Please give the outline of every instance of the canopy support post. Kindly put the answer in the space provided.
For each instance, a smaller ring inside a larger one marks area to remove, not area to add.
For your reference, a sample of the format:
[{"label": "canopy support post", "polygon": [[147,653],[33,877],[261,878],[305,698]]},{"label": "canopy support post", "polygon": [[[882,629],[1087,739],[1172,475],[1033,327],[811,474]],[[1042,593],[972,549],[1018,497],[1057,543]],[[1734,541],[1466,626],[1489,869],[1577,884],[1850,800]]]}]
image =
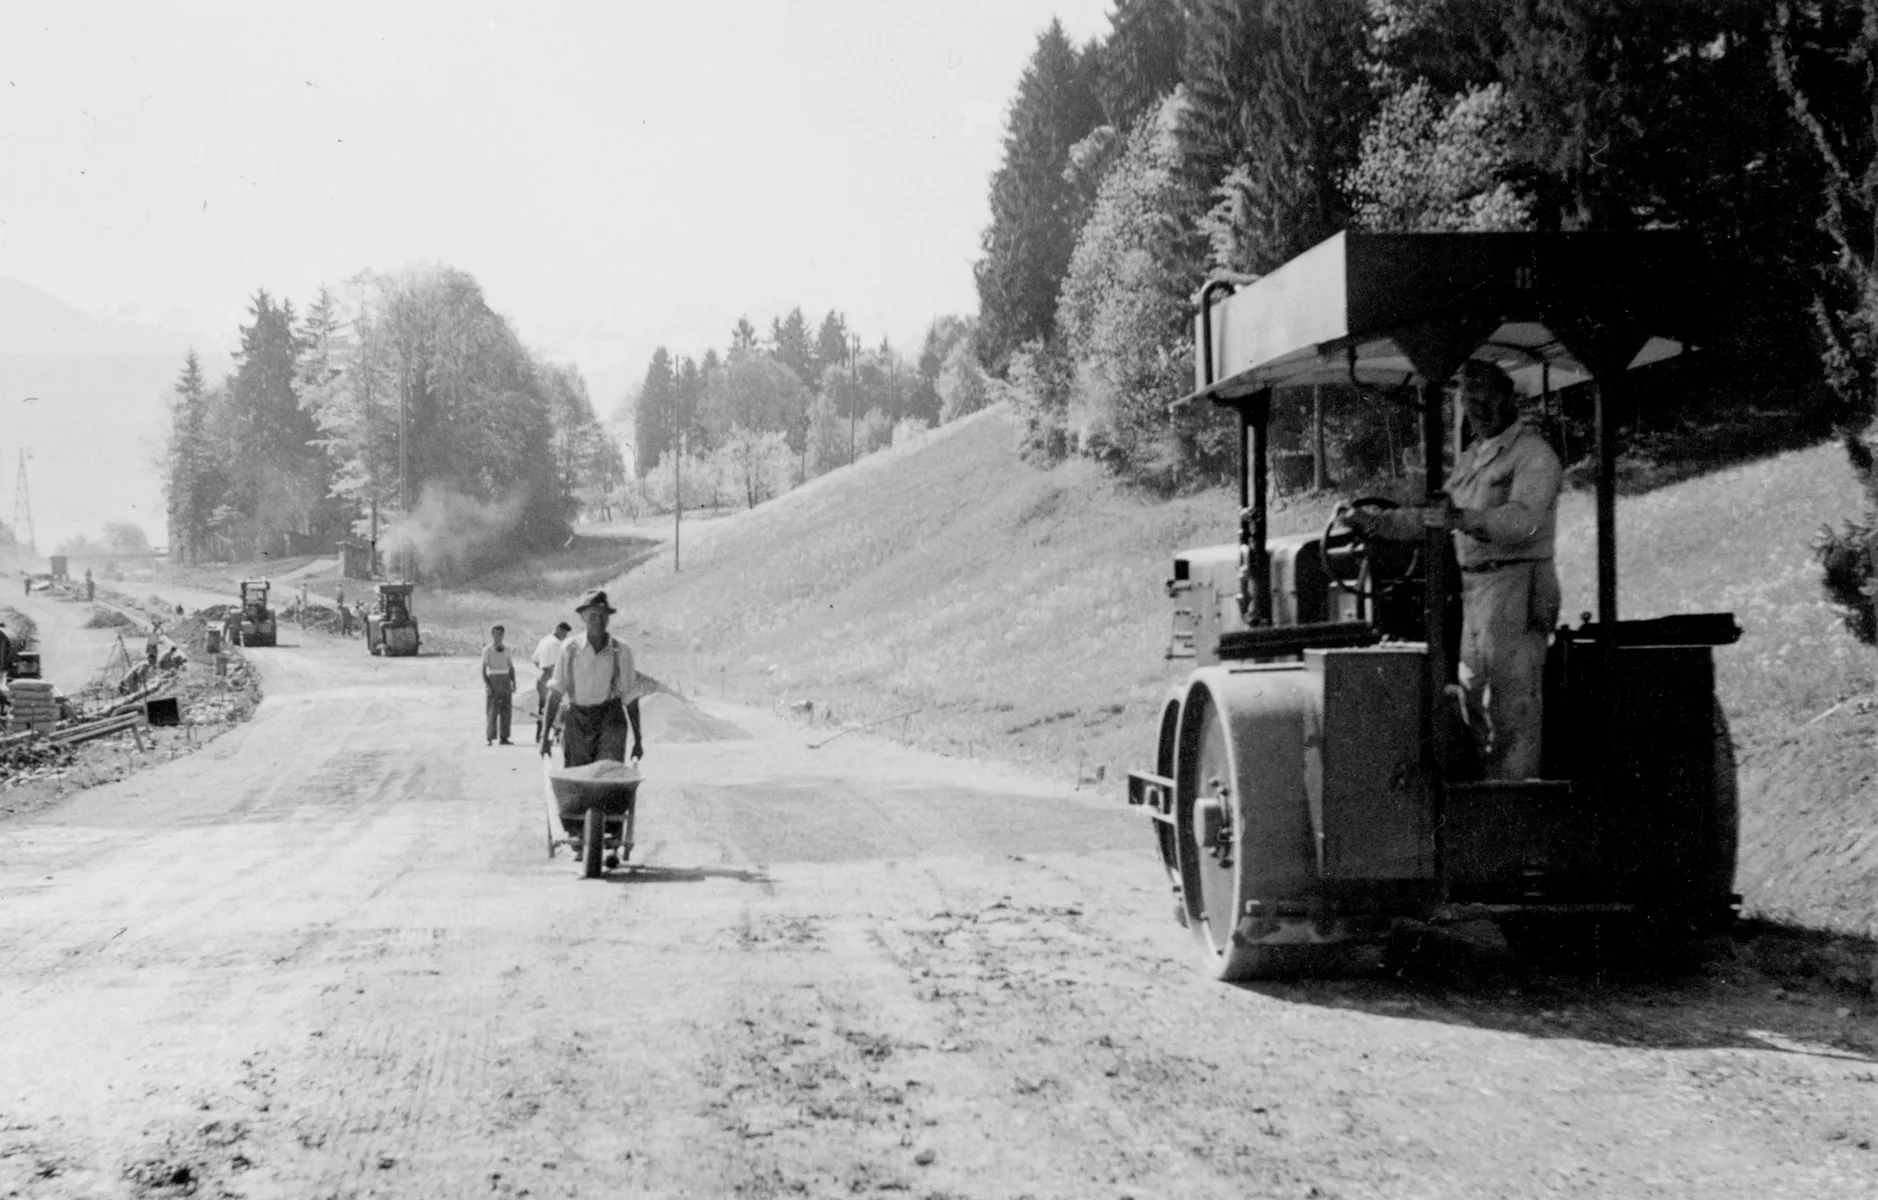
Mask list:
[{"label": "canopy support post", "polygon": [[1248,627],[1272,624],[1272,601],[1267,546],[1269,477],[1268,473],[1269,445],[1270,388],[1233,404],[1238,416],[1240,461],[1239,580],[1238,602],[1241,618]]}]

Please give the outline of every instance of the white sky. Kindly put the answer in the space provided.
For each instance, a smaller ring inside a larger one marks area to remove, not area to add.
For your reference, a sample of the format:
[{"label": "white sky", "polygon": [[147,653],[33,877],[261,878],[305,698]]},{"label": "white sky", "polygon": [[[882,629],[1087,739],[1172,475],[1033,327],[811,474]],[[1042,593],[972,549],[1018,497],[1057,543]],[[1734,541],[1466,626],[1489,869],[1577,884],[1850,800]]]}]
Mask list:
[{"label": "white sky", "polygon": [[317,286],[360,271],[439,261],[470,271],[534,348],[586,370],[603,416],[658,342],[684,354],[723,345],[738,314],[759,322],[798,302],[813,319],[836,307],[871,344],[886,334],[906,349],[934,314],[976,309],[971,273],[1009,98],[1038,33],[1054,14],[1079,44],[1106,31],[1109,0],[722,0],[718,3],[115,3],[0,0],[0,270],[96,315],[129,314],[229,342],[257,286],[304,305]]}]

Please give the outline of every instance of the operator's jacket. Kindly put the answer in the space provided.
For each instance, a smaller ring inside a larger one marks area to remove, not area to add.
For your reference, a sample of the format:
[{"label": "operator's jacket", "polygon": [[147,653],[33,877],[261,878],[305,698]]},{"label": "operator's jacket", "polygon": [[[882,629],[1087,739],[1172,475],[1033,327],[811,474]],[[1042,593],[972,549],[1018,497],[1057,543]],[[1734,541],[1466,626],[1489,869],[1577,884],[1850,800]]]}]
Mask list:
[{"label": "operator's jacket", "polygon": [[[1453,537],[1462,575],[1463,626],[1460,676],[1472,729],[1486,778],[1529,778],[1539,776],[1543,668],[1547,643],[1560,611],[1560,589],[1553,562],[1562,467],[1556,454],[1540,433],[1519,419],[1495,437],[1478,440],[1459,456],[1444,489],[1457,510]],[[1378,513],[1377,534],[1405,541],[1421,536],[1424,515],[1416,509]]]}]

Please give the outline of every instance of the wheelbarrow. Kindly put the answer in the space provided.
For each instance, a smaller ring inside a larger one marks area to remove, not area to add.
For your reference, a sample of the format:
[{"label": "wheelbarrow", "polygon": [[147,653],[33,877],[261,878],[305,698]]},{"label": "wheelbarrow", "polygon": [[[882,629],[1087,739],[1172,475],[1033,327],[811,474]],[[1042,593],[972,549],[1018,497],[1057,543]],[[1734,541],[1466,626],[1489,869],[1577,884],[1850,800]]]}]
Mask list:
[{"label": "wheelbarrow", "polygon": [[545,760],[548,856],[553,859],[561,845],[569,845],[588,879],[624,865],[632,852],[637,793],[642,778],[635,766],[613,761],[603,761],[576,768],[558,768]]}]

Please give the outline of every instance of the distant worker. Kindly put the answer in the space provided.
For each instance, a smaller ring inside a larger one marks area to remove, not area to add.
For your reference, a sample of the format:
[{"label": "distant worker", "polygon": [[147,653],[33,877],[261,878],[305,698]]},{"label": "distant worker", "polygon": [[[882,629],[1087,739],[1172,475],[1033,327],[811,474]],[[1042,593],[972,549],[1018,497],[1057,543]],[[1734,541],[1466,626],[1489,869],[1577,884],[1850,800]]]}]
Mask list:
[{"label": "distant worker", "polygon": [[499,738],[501,745],[511,745],[511,717],[516,675],[511,652],[504,645],[505,627],[497,623],[491,630],[491,644],[482,651],[481,669],[486,695],[486,744],[494,745]]},{"label": "distant worker", "polygon": [[340,632],[342,637],[350,636],[350,614],[345,605],[343,581],[336,585],[335,592],[335,605],[339,616]]},{"label": "distant worker", "polygon": [[609,619],[616,612],[603,589],[587,593],[575,608],[586,629],[565,639],[549,685],[564,697],[563,734],[564,767],[576,767],[603,760],[626,762],[626,738],[630,729],[634,761],[644,757],[636,672],[631,651],[607,630]]},{"label": "distant worker", "polygon": [[560,693],[549,686],[562,649],[562,643],[571,631],[571,625],[563,620],[557,624],[552,632],[541,639],[531,659],[539,671],[535,684],[537,697],[535,739],[543,754],[548,753],[549,735],[560,703]]},{"label": "distant worker", "polygon": [[1345,517],[1356,533],[1392,540],[1421,538],[1426,515],[1452,533],[1460,567],[1463,624],[1459,674],[1465,716],[1478,746],[1485,779],[1526,779],[1540,775],[1543,670],[1549,638],[1558,618],[1562,598],[1553,560],[1558,499],[1562,481],[1561,462],[1543,436],[1521,418],[1511,379],[1490,362],[1468,361],[1458,375],[1459,395],[1475,438],[1459,456],[1445,484],[1447,502],[1443,509],[1356,510]]},{"label": "distant worker", "polygon": [[84,579],[85,589],[85,598],[87,602],[91,602],[94,598],[95,594],[95,585],[91,568],[86,568]]},{"label": "distant worker", "polygon": [[297,607],[297,620],[300,628],[305,629],[309,600],[309,592],[308,585],[303,581],[299,588]]}]

